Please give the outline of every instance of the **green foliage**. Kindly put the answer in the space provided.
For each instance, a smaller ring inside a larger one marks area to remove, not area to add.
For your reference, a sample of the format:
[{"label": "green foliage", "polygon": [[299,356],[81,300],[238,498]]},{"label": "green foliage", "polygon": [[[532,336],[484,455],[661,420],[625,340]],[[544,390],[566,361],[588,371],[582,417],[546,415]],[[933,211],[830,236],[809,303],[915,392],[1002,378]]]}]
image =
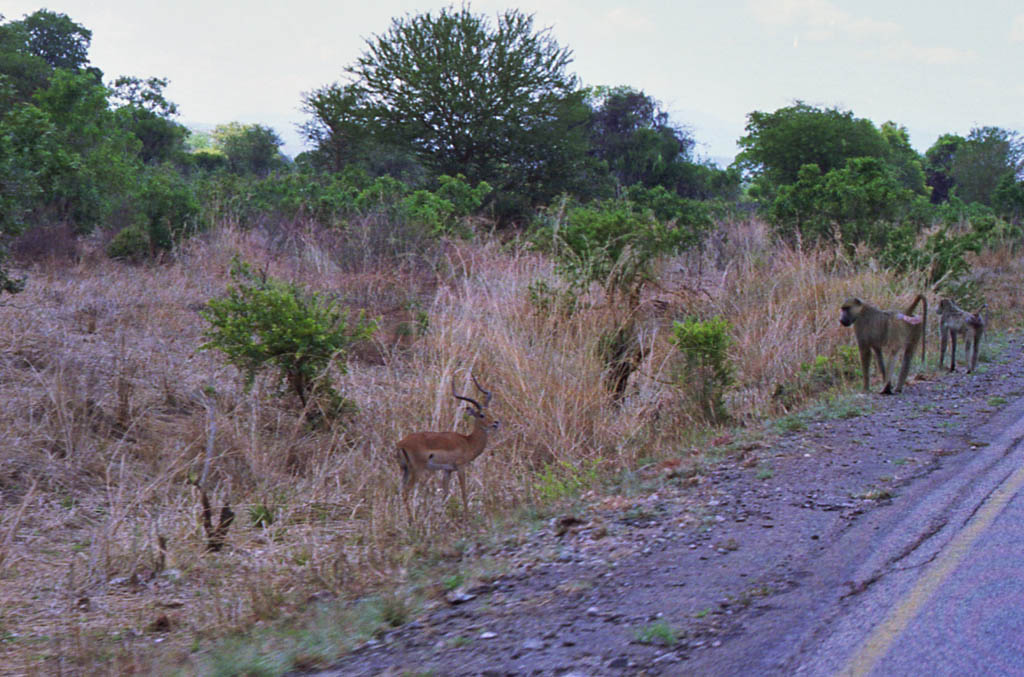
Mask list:
[{"label": "green foliage", "polygon": [[668,647],[674,646],[678,643],[679,639],[677,632],[668,624],[664,622],[657,622],[645,626],[636,630],[635,635],[636,641],[642,644],[657,644]]},{"label": "green foliage", "polygon": [[1019,222],[1024,216],[1024,181],[1019,181],[1012,173],[1006,173],[999,181],[993,193],[992,200],[993,207],[1004,217]]},{"label": "green foliage", "polygon": [[500,190],[556,193],[566,165],[584,158],[582,126],[574,116],[586,113],[573,76],[566,74],[571,52],[558,46],[546,31],[534,31],[532,17],[514,9],[498,14],[495,26],[486,17],[473,14],[467,6],[396,18],[388,31],[367,41],[366,50],[349,69],[353,84],[325,86],[306,97],[305,108],[315,118],[303,128],[309,138],[317,142],[320,160],[332,170],[354,160],[366,163],[369,155],[408,153],[435,176],[465,174],[471,183],[486,181]]},{"label": "green foliage", "polygon": [[540,472],[536,473],[533,483],[534,492],[541,503],[549,503],[580,495],[585,490],[591,488],[598,483],[599,475],[599,460],[585,461],[578,466],[564,460],[559,460],[546,465]]},{"label": "green foliage", "polygon": [[435,192],[437,196],[450,202],[453,208],[453,214],[457,217],[464,217],[469,216],[479,211],[485,200],[492,190],[491,186],[485,181],[480,182],[473,188],[464,175],[459,174],[455,176],[441,175],[438,179],[439,186]]},{"label": "green foliage", "polygon": [[926,178],[923,159],[910,144],[908,129],[889,120],[881,126],[880,132],[888,147],[885,159],[901,186],[919,195],[927,195],[929,192],[926,185]]},{"label": "green foliage", "polygon": [[728,353],[732,340],[730,333],[732,328],[726,319],[717,316],[705,321],[689,317],[683,322],[674,322],[671,341],[682,354],[683,361],[678,380],[679,386],[688,392],[704,419],[712,423],[722,423],[728,420],[724,399],[725,390],[733,384],[733,370]]},{"label": "green foliage", "polygon": [[215,349],[225,354],[228,360],[242,372],[248,388],[259,373],[269,368],[275,368],[306,407],[311,396],[315,396],[321,408],[332,414],[340,413],[350,405],[340,398],[328,381],[330,366],[345,372],[344,355],[355,342],[369,338],[376,329],[376,323],[365,319],[362,313],[353,321],[347,314],[318,294],[305,291],[294,285],[253,271],[249,264],[235,259],[230,272],[233,283],[229,286],[226,297],[211,299],[202,315],[211,325],[204,333],[208,340],[201,349]]},{"label": "green foliage", "polygon": [[950,169],[957,197],[968,203],[977,202],[987,205],[992,205],[993,194],[1006,174],[1015,175],[1024,159],[1024,144],[1017,133],[997,127],[982,127],[972,129],[968,136],[957,148],[953,155]]},{"label": "green foliage", "polygon": [[186,128],[170,119],[177,114],[177,105],[164,98],[163,91],[169,80],[154,77],[146,80],[135,77],[121,76],[111,85],[110,98],[117,107],[116,111],[122,126],[136,136],[141,143],[140,157],[145,164],[154,164],[183,159],[185,150],[184,140],[189,133]]},{"label": "green foliage", "polygon": [[952,172],[953,159],[960,146],[965,142],[965,138],[952,134],[946,134],[939,137],[933,145],[926,151],[924,166],[927,184],[931,191],[930,199],[932,204],[940,204],[946,202],[950,197],[954,183]]},{"label": "green foliage", "polygon": [[854,345],[840,345],[830,355],[818,355],[812,361],[801,364],[799,370],[789,382],[777,384],[772,398],[787,409],[791,409],[810,397],[833,388],[854,382],[860,375],[860,364],[858,351]]},{"label": "green foliage", "polygon": [[280,154],[279,149],[283,142],[273,129],[259,124],[242,124],[237,121],[217,126],[211,134],[216,149],[224,153],[228,159],[228,167],[233,173],[265,176],[272,171],[286,166],[287,162]]},{"label": "green foliage", "polygon": [[792,106],[779,109],[772,113],[755,111],[747,115],[746,135],[737,141],[742,150],[737,157],[735,165],[753,178],[752,193],[754,197],[770,201],[779,187],[797,182],[802,166],[816,164],[823,175],[846,166],[849,159],[861,157],[885,158],[891,151],[890,145],[870,120],[854,117],[852,112],[836,109],[820,109],[798,101]]},{"label": "green foliage", "polygon": [[92,35],[91,31],[71,20],[67,15],[43,9],[26,16],[20,23],[26,39],[25,49],[29,54],[41,58],[53,69],[61,68],[74,70],[84,68],[88,61],[88,52]]},{"label": "green foliage", "polygon": [[[652,273],[652,265],[657,257],[681,252],[698,244],[712,224],[705,210],[691,203],[675,212],[678,216],[668,223],[658,221],[651,210],[642,210],[630,201],[617,200],[600,202],[563,209],[549,209],[542,224],[534,231],[533,240],[536,245],[552,251],[558,261],[559,272],[577,289],[583,289],[593,282],[599,282],[608,294],[621,293],[634,297]],[[666,193],[662,188],[652,192]]]},{"label": "green foliage", "polygon": [[920,225],[920,209],[925,205],[924,198],[903,187],[891,167],[881,159],[863,157],[850,159],[843,168],[833,170],[823,175],[817,165],[806,165],[801,168],[796,182],[780,187],[769,209],[769,215],[782,235],[793,239],[798,234],[806,240],[814,242],[827,241],[837,236],[850,248],[862,243],[877,247],[883,245],[889,238],[893,225],[905,221]]},{"label": "green foliage", "polygon": [[484,198],[491,190],[489,184],[482,182],[475,188],[470,187],[463,176],[451,177],[445,175],[440,177],[440,188],[435,192],[420,190],[414,191],[403,199],[400,206],[402,214],[412,222],[426,226],[433,235],[456,235],[459,219],[467,216],[480,208]]},{"label": "green foliage", "polygon": [[142,225],[131,225],[121,230],[111,239],[106,248],[106,252],[109,258],[135,263],[139,263],[153,255],[149,234]]},{"label": "green foliage", "polygon": [[885,265],[901,271],[915,270],[927,272],[927,283],[934,285],[936,289],[952,293],[955,288],[950,286],[965,278],[971,269],[966,259],[966,253],[980,251],[982,239],[977,232],[955,233],[948,226],[944,226],[927,236],[923,246],[919,246],[914,230],[908,226],[891,229],[886,243],[880,252],[880,260]]},{"label": "green foliage", "polygon": [[137,138],[122,127],[116,115],[109,109],[106,89],[97,83],[91,74],[57,69],[50,79],[49,86],[34,95],[35,106],[46,116],[52,126],[52,144],[60,151],[49,155],[49,163],[41,173],[39,203],[46,206],[50,219],[75,225],[81,231],[87,231],[96,225],[109,223],[112,216],[131,200],[140,166],[138,155],[141,145]]}]

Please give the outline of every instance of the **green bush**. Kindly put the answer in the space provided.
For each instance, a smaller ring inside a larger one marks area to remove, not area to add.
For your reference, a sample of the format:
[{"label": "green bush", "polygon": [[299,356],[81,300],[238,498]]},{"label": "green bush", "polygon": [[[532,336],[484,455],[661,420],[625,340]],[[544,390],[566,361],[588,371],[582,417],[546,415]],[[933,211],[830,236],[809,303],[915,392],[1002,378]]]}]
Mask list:
[{"label": "green bush", "polygon": [[[599,282],[608,294],[623,293],[635,296],[641,286],[649,279],[654,261],[660,256],[681,252],[699,243],[703,233],[711,228],[710,219],[704,211],[696,209],[685,213],[685,218],[674,218],[667,223],[660,221],[652,210],[641,208],[628,200],[610,200],[565,208],[564,204],[550,208],[533,234],[534,245],[553,253],[558,261],[558,270],[576,289],[583,289],[593,282]],[[684,216],[683,211],[675,211],[677,215]]]},{"label": "green bush", "polygon": [[152,254],[149,235],[141,225],[131,225],[118,232],[107,245],[106,252],[109,258],[137,263],[149,258]]},{"label": "green bush", "polygon": [[353,321],[333,302],[323,299],[319,294],[306,291],[293,284],[254,272],[249,264],[235,258],[230,271],[233,284],[229,285],[226,297],[211,299],[202,315],[211,325],[204,333],[208,341],[200,348],[219,350],[243,373],[247,389],[259,373],[269,368],[276,368],[280,377],[300,399],[304,409],[313,397],[324,413],[341,414],[353,405],[339,396],[328,381],[328,370],[332,365],[344,374],[344,356],[355,342],[369,338],[376,329],[376,322],[365,318],[362,313]]},{"label": "green bush", "polygon": [[780,233],[790,239],[798,235],[811,242],[828,241],[837,235],[850,249],[863,242],[875,248],[884,245],[894,227],[907,223],[919,229],[931,215],[923,197],[902,186],[892,167],[879,158],[862,157],[849,159],[844,167],[822,174],[817,165],[805,165],[800,168],[797,181],[780,187],[768,210],[769,216]]},{"label": "green bush", "polygon": [[724,399],[725,390],[733,384],[733,369],[727,353],[732,343],[730,333],[732,325],[725,319],[717,316],[705,321],[689,318],[682,322],[674,322],[671,341],[683,356],[682,370],[678,378],[679,385],[689,394],[700,413],[706,421],[717,424],[728,420]]}]

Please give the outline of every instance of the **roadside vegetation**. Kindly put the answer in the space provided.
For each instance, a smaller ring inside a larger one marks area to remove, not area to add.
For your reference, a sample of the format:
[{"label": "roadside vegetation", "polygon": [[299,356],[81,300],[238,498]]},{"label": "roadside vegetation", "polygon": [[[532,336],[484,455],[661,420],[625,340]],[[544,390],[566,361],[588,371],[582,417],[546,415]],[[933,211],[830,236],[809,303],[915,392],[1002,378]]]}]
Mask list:
[{"label": "roadside vegetation", "polygon": [[[649,95],[627,87],[582,87],[568,71],[572,54],[514,10],[492,21],[463,9],[397,19],[347,72],[348,80],[308,94],[310,151],[291,162],[272,129],[228,123],[205,135],[182,128],[158,78],[106,78],[88,63],[89,30],[48,10],[0,24],[0,228],[7,254],[0,277],[0,372],[5,394],[0,426],[0,662],[20,672],[268,674],[323,665],[340,653],[412,619],[423,604],[502,574],[503,563],[480,554],[568,500],[626,491],[623,479],[649,464],[668,463],[680,477],[698,478],[728,445],[710,441],[803,426],[808,416],[855,417],[871,407],[854,395],[860,364],[837,314],[842,299],[855,294],[884,306],[902,306],[919,291],[951,295],[970,310],[987,302],[990,326],[1008,331],[1021,325],[1022,147],[1015,132],[987,127],[941,138],[922,156],[910,147],[905,128],[799,102],[772,113],[751,112],[736,165],[724,170],[693,155],[694,142]],[[471,371],[487,384],[502,428],[468,470],[472,514],[464,527],[457,495],[442,503],[436,481],[417,498],[417,518],[410,523],[401,504],[394,442],[413,430],[469,430],[449,392],[452,380],[466,383]],[[675,630],[657,624],[637,630],[639,641],[672,644]],[[482,54],[505,48],[526,57],[502,71]],[[536,87],[526,102],[501,98],[524,82]],[[410,64],[425,40],[441,61]],[[470,98],[450,89],[455,81],[482,88]],[[454,105],[467,99],[488,106],[489,116]],[[755,473],[771,478],[769,461],[754,459]]]}]

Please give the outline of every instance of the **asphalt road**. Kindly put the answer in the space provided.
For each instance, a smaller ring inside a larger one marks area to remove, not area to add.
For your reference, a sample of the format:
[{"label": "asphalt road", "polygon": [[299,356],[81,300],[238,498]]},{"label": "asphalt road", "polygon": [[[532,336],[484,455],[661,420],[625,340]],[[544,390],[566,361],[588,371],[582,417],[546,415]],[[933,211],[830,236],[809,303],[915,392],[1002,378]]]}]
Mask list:
[{"label": "asphalt road", "polygon": [[840,539],[833,557],[845,550],[853,562],[860,560],[846,590],[836,598],[823,600],[826,621],[813,624],[794,645],[795,650],[774,666],[789,674],[898,676],[903,675],[1024,675],[1024,430],[1024,401],[1013,404],[987,431],[992,441],[963,463],[951,464],[945,471],[917,487],[918,500],[901,502],[914,508],[868,520],[846,539]]}]

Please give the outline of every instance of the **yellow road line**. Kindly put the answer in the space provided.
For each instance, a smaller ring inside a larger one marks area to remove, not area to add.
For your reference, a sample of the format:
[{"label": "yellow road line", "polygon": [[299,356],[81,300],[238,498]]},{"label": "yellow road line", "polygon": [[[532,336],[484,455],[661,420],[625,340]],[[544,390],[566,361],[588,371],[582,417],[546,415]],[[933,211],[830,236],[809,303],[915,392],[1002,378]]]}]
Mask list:
[{"label": "yellow road line", "polygon": [[963,530],[957,534],[932,565],[923,574],[915,586],[890,613],[883,623],[877,626],[841,674],[859,677],[870,673],[926,602],[930,599],[939,587],[954,571],[974,543],[991,524],[1011,499],[1024,485],[1024,466],[1022,466],[990,494],[983,505]]}]

